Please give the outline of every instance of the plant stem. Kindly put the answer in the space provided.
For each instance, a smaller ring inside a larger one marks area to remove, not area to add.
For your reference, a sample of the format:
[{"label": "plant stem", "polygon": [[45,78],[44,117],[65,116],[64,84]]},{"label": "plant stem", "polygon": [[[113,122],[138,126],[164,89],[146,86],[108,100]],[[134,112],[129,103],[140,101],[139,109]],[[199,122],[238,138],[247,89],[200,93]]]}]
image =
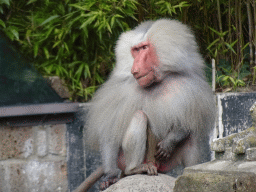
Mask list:
[{"label": "plant stem", "polygon": [[[206,41],[208,45],[210,43],[209,30],[208,25],[209,27],[209,22],[208,24],[209,19],[205,19],[205,26],[208,26],[206,27],[205,27],[205,31],[207,35],[206,38],[208,39]],[[205,18],[209,18],[208,17],[207,11],[208,12],[206,3],[207,2],[203,1],[203,5],[204,15]]]},{"label": "plant stem", "polygon": [[217,0],[217,5],[218,17],[219,27],[221,34],[223,30],[222,29],[222,23],[221,18],[220,5],[219,0]]},{"label": "plant stem", "polygon": [[252,21],[252,16],[251,9],[250,0],[247,0],[246,4],[247,6],[248,23],[249,33],[249,39],[250,55],[250,67],[252,67],[253,63],[253,52],[252,37],[252,26],[253,28],[252,24],[253,26]]},{"label": "plant stem", "polygon": [[[238,0],[235,0],[235,20],[236,34],[236,39],[239,39],[239,35],[238,32],[239,34],[238,23]],[[237,62],[239,59],[239,40],[236,45],[237,45],[236,48],[236,54],[237,52],[236,59],[236,64],[237,66]]]},{"label": "plant stem", "polygon": [[237,67],[238,71],[238,78],[239,80],[240,68],[242,64],[243,58],[243,49],[242,51],[243,45],[243,38],[242,25],[242,21],[241,10],[242,4],[241,0],[239,0],[238,10],[238,14],[239,28],[239,47],[240,57],[238,61],[239,62]]},{"label": "plant stem", "polygon": [[[231,29],[232,31],[231,26],[231,0],[229,0],[228,13],[228,26],[229,30],[228,28],[229,34],[229,38],[228,36],[229,44],[233,43],[232,42],[232,36]],[[232,72],[234,69],[234,62],[233,64],[234,60],[233,57],[233,53],[231,50],[230,54],[231,66]]]},{"label": "plant stem", "polygon": [[[254,17],[254,37],[252,37],[252,41],[254,46],[254,66],[256,66],[256,4],[255,0],[252,1],[252,2]],[[254,69],[253,82],[253,84],[255,84],[256,74],[256,69]]]},{"label": "plant stem", "polygon": [[[222,24],[221,15],[220,4],[219,0],[217,0],[217,5],[218,19],[220,33],[223,34]],[[224,43],[224,37],[222,36],[220,37],[221,41],[222,50],[224,51],[225,50]]]}]

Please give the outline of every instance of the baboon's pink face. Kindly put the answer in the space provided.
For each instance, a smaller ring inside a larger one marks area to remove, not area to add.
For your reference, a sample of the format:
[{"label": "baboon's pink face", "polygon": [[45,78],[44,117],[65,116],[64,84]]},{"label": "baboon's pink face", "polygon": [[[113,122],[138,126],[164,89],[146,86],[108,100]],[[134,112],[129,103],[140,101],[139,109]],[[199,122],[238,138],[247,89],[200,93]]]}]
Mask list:
[{"label": "baboon's pink face", "polygon": [[137,45],[132,47],[131,49],[131,53],[134,59],[134,62],[132,67],[131,72],[138,83],[141,87],[146,87],[152,84],[153,82],[162,80],[159,78],[161,77],[160,70],[158,70],[159,66],[159,63],[155,49],[153,45],[150,41],[144,41],[146,42],[142,42]]}]

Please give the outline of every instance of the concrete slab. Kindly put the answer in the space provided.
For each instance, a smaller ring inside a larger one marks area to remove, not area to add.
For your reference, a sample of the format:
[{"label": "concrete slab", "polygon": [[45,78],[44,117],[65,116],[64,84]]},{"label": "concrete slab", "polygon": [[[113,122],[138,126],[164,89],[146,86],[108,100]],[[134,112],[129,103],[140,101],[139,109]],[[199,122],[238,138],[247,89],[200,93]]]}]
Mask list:
[{"label": "concrete slab", "polygon": [[175,184],[174,192],[211,192],[222,191],[229,192],[256,192],[256,161],[236,161],[238,162],[230,161],[221,161],[217,160],[214,161],[198,165],[186,168],[185,169],[183,175],[178,178]]}]

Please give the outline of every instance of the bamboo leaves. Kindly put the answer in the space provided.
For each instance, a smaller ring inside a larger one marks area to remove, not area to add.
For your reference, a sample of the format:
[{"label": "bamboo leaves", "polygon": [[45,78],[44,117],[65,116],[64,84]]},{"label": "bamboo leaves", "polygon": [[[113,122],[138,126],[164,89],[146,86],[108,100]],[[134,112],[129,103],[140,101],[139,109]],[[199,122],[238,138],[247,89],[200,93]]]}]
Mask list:
[{"label": "bamboo leaves", "polygon": [[174,0],[170,1],[156,0],[101,0],[97,1],[91,0],[73,0],[53,1],[45,0],[41,1],[35,0],[22,1],[18,0],[1,0],[0,5],[0,29],[8,35],[11,40],[18,42],[23,54],[30,58],[34,58],[34,65],[44,75],[59,75],[67,84],[74,100],[83,101],[91,96],[96,88],[104,81],[114,65],[114,48],[117,38],[121,32],[128,30],[144,20],[150,19],[154,20],[160,17],[178,19],[191,26],[196,35],[202,53],[208,63],[213,57],[216,62],[218,90],[233,90],[245,83],[250,85],[255,84],[256,76],[256,0],[204,0]]},{"label": "bamboo leaves", "polygon": [[41,25],[38,26],[42,26],[49,22],[50,22],[54,19],[59,17],[59,15],[53,15],[55,16],[51,16],[43,22],[42,21]]},{"label": "bamboo leaves", "polygon": [[163,15],[169,14],[171,15],[176,14],[177,14],[176,8],[177,10],[178,8],[180,12],[182,12],[182,8],[188,7],[192,5],[190,4],[186,1],[177,2],[179,4],[175,4],[176,2],[172,2],[173,4],[172,6],[171,2],[163,1],[159,1],[154,4],[160,7],[159,11],[156,12]]}]

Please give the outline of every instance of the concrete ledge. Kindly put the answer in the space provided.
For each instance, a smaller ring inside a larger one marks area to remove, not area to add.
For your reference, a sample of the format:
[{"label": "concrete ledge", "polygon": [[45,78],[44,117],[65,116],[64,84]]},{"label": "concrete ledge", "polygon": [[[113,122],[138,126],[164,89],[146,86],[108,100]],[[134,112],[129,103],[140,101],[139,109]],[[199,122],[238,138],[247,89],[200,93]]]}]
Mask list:
[{"label": "concrete ledge", "polygon": [[246,161],[248,162],[242,161],[237,162],[227,161],[213,161],[206,163],[186,168],[185,169],[183,175],[178,178],[175,184],[174,191],[177,192],[211,192],[218,191],[235,192],[233,191],[240,192],[245,192],[243,191],[252,192],[256,192],[256,161]]},{"label": "concrete ledge", "polygon": [[18,106],[0,107],[0,117],[5,117],[20,116],[36,115],[45,114],[49,114],[68,113],[72,113],[77,112],[79,105],[79,103],[51,103],[47,104],[38,104],[30,105]]}]

